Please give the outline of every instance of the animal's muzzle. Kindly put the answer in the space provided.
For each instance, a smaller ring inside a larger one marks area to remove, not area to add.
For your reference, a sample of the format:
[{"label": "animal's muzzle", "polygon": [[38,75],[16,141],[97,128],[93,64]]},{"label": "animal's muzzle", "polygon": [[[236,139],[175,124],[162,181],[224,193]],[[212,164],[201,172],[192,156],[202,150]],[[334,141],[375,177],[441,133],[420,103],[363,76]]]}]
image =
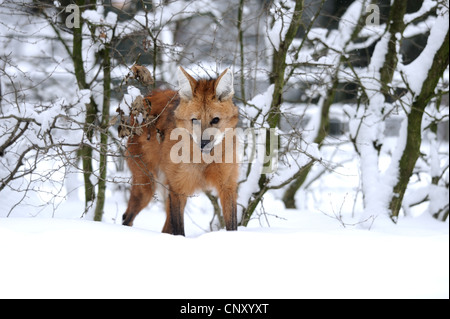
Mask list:
[{"label": "animal's muzzle", "polygon": [[210,152],[212,148],[208,145],[211,143],[211,140],[203,140],[202,138],[201,143],[201,148],[203,152]]}]

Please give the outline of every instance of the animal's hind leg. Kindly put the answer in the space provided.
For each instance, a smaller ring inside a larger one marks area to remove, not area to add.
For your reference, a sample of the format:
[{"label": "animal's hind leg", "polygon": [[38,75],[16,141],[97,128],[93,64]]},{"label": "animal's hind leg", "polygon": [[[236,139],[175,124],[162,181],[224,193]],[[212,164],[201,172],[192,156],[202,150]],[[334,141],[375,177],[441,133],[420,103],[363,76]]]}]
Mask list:
[{"label": "animal's hind leg", "polygon": [[142,183],[138,183],[134,182],[131,189],[131,193],[130,198],[128,203],[128,207],[122,218],[123,220],[122,225],[132,226],[135,218],[149,203],[153,197],[155,192],[155,183],[150,178],[146,178],[146,180]]}]

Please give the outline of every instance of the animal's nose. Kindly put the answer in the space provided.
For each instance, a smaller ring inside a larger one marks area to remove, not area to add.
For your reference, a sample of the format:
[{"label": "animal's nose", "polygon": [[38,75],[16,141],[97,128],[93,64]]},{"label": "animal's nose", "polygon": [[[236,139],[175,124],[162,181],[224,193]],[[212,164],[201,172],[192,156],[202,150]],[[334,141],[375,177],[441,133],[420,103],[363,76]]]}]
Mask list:
[{"label": "animal's nose", "polygon": [[203,140],[202,138],[201,143],[201,149],[204,149],[210,142],[210,140]]}]

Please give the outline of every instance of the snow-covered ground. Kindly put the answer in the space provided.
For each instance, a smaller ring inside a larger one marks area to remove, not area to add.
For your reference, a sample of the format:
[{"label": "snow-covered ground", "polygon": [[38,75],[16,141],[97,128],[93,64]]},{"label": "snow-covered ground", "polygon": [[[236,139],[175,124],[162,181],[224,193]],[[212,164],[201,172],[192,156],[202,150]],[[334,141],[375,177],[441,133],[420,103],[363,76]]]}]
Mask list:
[{"label": "snow-covered ground", "polygon": [[[359,225],[343,227],[339,221],[321,213],[284,209],[273,199],[266,202],[266,216],[252,221],[248,228],[241,227],[238,232],[220,232],[205,233],[197,229],[207,226],[210,215],[197,211],[186,216],[188,238],[159,234],[165,216],[157,204],[143,212],[133,228],[107,223],[98,223],[76,218],[71,219],[51,218],[0,218],[0,298],[28,297],[133,298],[449,298],[449,224],[437,221],[428,216],[402,218],[396,226],[385,217],[378,217],[370,230],[362,229]],[[67,215],[76,204],[65,204]],[[121,213],[124,207],[107,207]]]},{"label": "snow-covered ground", "polygon": [[[279,198],[282,193],[268,192],[248,228],[240,227],[238,232],[210,231],[213,208],[206,196],[200,193],[190,199],[185,212],[186,238],[160,234],[165,220],[164,204],[157,199],[137,217],[133,228],[121,226],[121,216],[125,210],[127,192],[113,184],[108,185],[106,208],[103,223],[92,222],[89,215],[81,218],[84,211],[82,177],[75,174],[67,184],[44,184],[37,192],[20,193],[5,188],[0,197],[0,298],[26,297],[153,298],[449,298],[449,223],[435,220],[427,212],[426,204],[414,208],[407,217],[402,216],[396,225],[386,216],[379,215],[360,224],[363,212],[356,159],[352,159],[350,150],[341,147],[335,160],[342,164],[312,183],[308,190],[299,191],[297,198],[298,210],[286,209]],[[324,167],[316,166],[311,178],[320,173]],[[65,187],[73,189],[71,193],[66,193]],[[325,148],[323,155],[329,157]]]},{"label": "snow-covered ground", "polygon": [[[75,169],[75,155],[83,135],[85,105],[92,98],[101,101],[102,75],[96,54],[103,44],[111,40],[113,24],[119,38],[150,27],[161,30],[162,63],[153,76],[170,79],[181,55],[192,56],[175,43],[175,24],[194,13],[212,13],[218,21],[226,21],[216,1],[191,1],[187,12],[186,3],[173,1],[135,17],[134,21],[117,21],[117,16],[110,12],[102,22],[101,36],[88,33],[83,42],[83,62],[90,88],[82,91],[66,89],[74,86],[73,65],[64,46],[54,41],[56,34],[48,20],[32,16],[22,19],[22,11],[7,2],[1,9],[1,29],[4,33],[4,80],[0,83],[3,94],[2,112],[4,116],[0,141],[9,149],[3,150],[0,177],[8,176],[20,161],[24,172],[36,165],[34,173],[15,176],[0,193],[0,297],[70,297],[239,298],[449,298],[449,223],[436,221],[429,214],[448,204],[448,187],[431,185],[431,177],[441,176],[448,182],[448,142],[439,143],[425,131],[421,150],[426,156],[418,161],[416,174],[411,178],[404,201],[406,210],[395,226],[387,216],[387,204],[393,189],[398,163],[404,144],[397,142],[406,136],[405,124],[401,126],[400,138],[385,138],[383,131],[386,114],[397,113],[395,108],[388,110],[377,80],[387,51],[388,38],[378,41],[385,30],[364,30],[369,40],[348,42],[359,20],[363,3],[356,0],[342,17],[337,30],[313,29],[308,36],[313,46],[286,58],[289,65],[310,63],[319,47],[333,48],[316,62],[342,69],[338,72],[319,71],[299,77],[292,71],[292,83],[331,83],[331,74],[356,74],[358,82],[348,77],[349,83],[361,82],[370,99],[366,113],[357,114],[352,107],[334,104],[330,114],[345,114],[360,154],[359,160],[348,136],[340,138],[332,137],[319,151],[314,144],[321,107],[281,109],[289,115],[312,117],[301,135],[302,142],[295,146],[323,161],[315,166],[296,198],[298,210],[288,210],[280,200],[283,189],[268,192],[247,228],[241,227],[238,232],[210,231],[213,207],[203,194],[191,199],[186,211],[186,238],[160,234],[165,219],[164,204],[158,201],[137,216],[134,228],[120,226],[121,217],[126,207],[126,187],[130,174],[119,169],[119,159],[112,155],[108,175],[107,200],[103,223],[92,223],[92,211],[84,217],[83,182],[80,170]],[[436,5],[430,0],[415,14],[409,15],[404,37],[430,33],[429,44],[415,61],[395,69],[392,89],[401,88],[405,79],[409,88],[418,93],[429,72],[432,60],[448,29],[448,9],[442,4],[443,15],[435,18],[431,15],[417,25],[412,20]],[[258,82],[268,81],[262,56],[270,57],[282,41],[292,16],[284,3],[273,10],[274,18],[283,13],[285,18],[265,25],[257,34],[266,34],[266,50],[251,46],[244,51],[256,53],[257,64],[250,63],[245,73],[258,73]],[[340,52],[350,52],[378,42],[368,68],[348,68],[343,66]],[[265,128],[273,88],[251,100],[262,112],[252,107],[240,111]],[[280,159],[280,174],[271,181],[278,185],[289,179],[303,163],[295,162],[288,156]],[[259,178],[259,171],[252,169],[246,182],[240,184],[240,205],[246,205]],[[429,127],[438,119],[448,118],[448,107],[435,112],[431,104],[422,127]],[[20,156],[31,144],[44,151],[53,142],[78,146],[50,149],[47,154]],[[305,94],[305,100],[319,99],[325,103],[327,85],[314,85]],[[98,11],[86,10],[82,16],[93,24],[101,22],[104,9],[99,6]],[[12,138],[21,127],[14,118],[32,118],[29,129]],[[115,81],[123,81],[129,69],[123,66],[112,70]],[[49,129],[58,116],[73,118],[59,128]],[[220,44],[219,28],[212,26],[211,45]],[[378,153],[372,145],[380,140],[384,142]],[[129,95],[139,94],[139,90],[128,87]],[[69,44],[72,36],[68,32],[63,37]],[[25,23],[17,26],[17,14]],[[447,70],[442,83],[449,83]],[[363,195],[370,204],[363,208]],[[208,32],[200,32],[204,38]]]}]

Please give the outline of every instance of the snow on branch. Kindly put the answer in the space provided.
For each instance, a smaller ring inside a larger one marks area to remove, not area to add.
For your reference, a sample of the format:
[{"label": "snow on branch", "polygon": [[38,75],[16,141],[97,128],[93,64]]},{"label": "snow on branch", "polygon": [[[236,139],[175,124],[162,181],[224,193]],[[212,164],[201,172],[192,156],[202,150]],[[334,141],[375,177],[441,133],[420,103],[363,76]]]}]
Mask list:
[{"label": "snow on branch", "polygon": [[279,49],[281,43],[284,41],[293,17],[295,5],[295,1],[289,0],[275,0],[270,9],[270,13],[272,17],[272,24],[267,31],[268,39],[271,44],[275,50]]},{"label": "snow on branch", "polygon": [[411,63],[406,66],[403,66],[401,70],[403,72],[409,87],[413,92],[414,94],[419,95],[425,80],[427,79],[428,73],[431,68],[435,56],[442,44],[449,31],[449,9],[444,7],[438,11],[438,16],[430,32],[426,46],[419,56]]}]

